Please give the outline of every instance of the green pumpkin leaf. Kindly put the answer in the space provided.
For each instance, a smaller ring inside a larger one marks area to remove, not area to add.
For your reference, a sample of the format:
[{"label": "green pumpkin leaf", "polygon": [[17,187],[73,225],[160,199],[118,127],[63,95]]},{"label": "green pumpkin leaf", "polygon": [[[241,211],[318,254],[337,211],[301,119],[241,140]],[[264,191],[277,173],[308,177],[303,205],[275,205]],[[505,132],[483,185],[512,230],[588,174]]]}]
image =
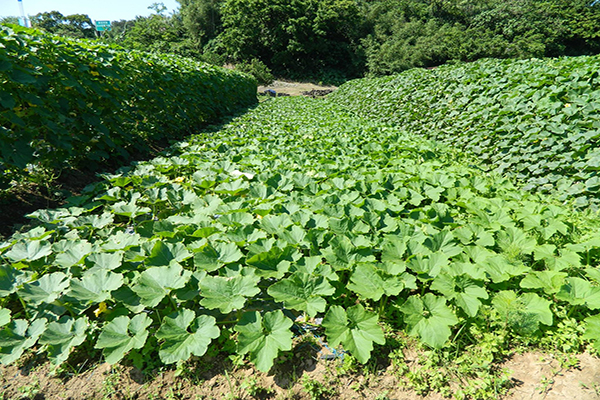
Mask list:
[{"label": "green pumpkin leaf", "polygon": [[36,281],[24,284],[22,288],[17,291],[18,296],[25,301],[33,305],[38,305],[42,303],[51,303],[56,300],[69,285],[70,282],[67,275],[61,272],[55,272],[53,273],[44,275]]},{"label": "green pumpkin leaf", "polygon": [[84,342],[86,338],[86,333],[89,323],[86,316],[76,319],[69,316],[63,316],[56,322],[50,322],[39,340],[40,344],[44,344],[48,346],[48,356],[53,365],[58,366],[66,361],[73,348]]},{"label": "green pumpkin leaf", "polygon": [[238,354],[249,354],[250,361],[255,364],[259,371],[268,372],[273,365],[275,359],[278,355],[280,351],[289,351],[292,347],[292,333],[290,329],[294,323],[279,310],[265,313],[263,317],[259,312],[246,312],[234,328],[238,333]]},{"label": "green pumpkin leaf", "polygon": [[516,260],[510,260],[502,255],[495,255],[488,258],[480,264],[484,269],[488,277],[495,283],[505,282],[513,277],[523,275],[529,271],[529,268],[520,261]]},{"label": "green pumpkin leaf", "polygon": [[460,247],[456,246],[455,239],[453,235],[450,231],[445,230],[435,234],[424,241],[424,245],[428,248],[434,253],[438,252],[444,255],[445,257],[450,258],[458,254],[462,251]]},{"label": "green pumpkin leaf", "polygon": [[208,276],[200,281],[200,295],[203,297],[200,304],[210,309],[214,309],[218,308],[222,313],[227,314],[233,310],[243,308],[247,298],[254,296],[260,292],[258,285],[260,278],[252,273],[247,275],[240,275],[233,277]]},{"label": "green pumpkin leaf", "polygon": [[514,291],[500,291],[494,297],[492,301],[493,306],[498,312],[506,323],[522,334],[531,334],[539,329],[539,324],[552,325],[553,315],[549,307],[551,302],[540,297],[536,294],[532,293],[526,293],[518,297]]},{"label": "green pumpkin leaf", "polygon": [[119,215],[125,216],[130,218],[134,218],[140,215],[146,214],[151,212],[151,209],[147,207],[139,207],[135,204],[135,200],[130,201],[132,202],[127,203],[123,201],[115,203],[111,208],[111,210],[114,214]]},{"label": "green pumpkin leaf", "polygon": [[275,246],[270,249],[271,250],[254,255],[246,260],[247,265],[255,268],[257,275],[266,278],[274,278],[279,279],[283,277],[290,267],[290,263],[299,257],[297,250],[292,247],[279,248]]},{"label": "green pumpkin leaf", "polygon": [[67,268],[80,263],[83,261],[83,258],[90,254],[92,250],[92,244],[86,241],[78,241],[74,242],[69,242],[63,252],[58,253],[53,263],[63,268]]},{"label": "green pumpkin leaf", "polygon": [[303,257],[294,263],[290,267],[290,272],[301,272],[309,274],[315,276],[322,276],[326,278],[330,281],[338,281],[339,279],[338,275],[334,272],[330,265],[326,264],[322,262],[322,258],[318,256],[311,257]]},{"label": "green pumpkin leaf", "polygon": [[494,246],[495,242],[495,241],[494,237],[492,233],[488,232],[477,226],[474,226],[474,231],[476,238],[475,244],[479,246],[486,247],[490,247]]},{"label": "green pumpkin leaf", "polygon": [[351,269],[356,262],[361,261],[369,261],[359,253],[348,237],[338,235],[330,241],[330,247],[323,250],[323,254],[329,263],[333,266],[336,271]]},{"label": "green pumpkin leaf", "polygon": [[433,280],[439,273],[449,265],[449,259],[445,254],[439,253],[433,253],[427,256],[423,256],[420,254],[413,258],[411,258],[407,265],[410,270],[417,274],[420,280],[425,281]]},{"label": "green pumpkin leaf", "polygon": [[35,241],[18,242],[8,251],[3,255],[5,256],[14,262],[21,262],[19,261],[29,262],[37,260],[52,254],[52,247],[50,243],[46,241],[35,240]]},{"label": "green pumpkin leaf", "polygon": [[175,263],[168,266],[158,267],[152,267],[142,272],[131,289],[138,295],[142,304],[150,308],[156,307],[165,296],[169,294],[171,290],[183,288],[190,278],[192,273],[188,270],[184,270],[181,265]]},{"label": "green pumpkin leaf", "polygon": [[219,222],[224,225],[231,226],[245,226],[252,225],[254,221],[254,217],[251,214],[243,212],[235,212],[228,214],[224,215],[219,218]]},{"label": "green pumpkin leaf", "polygon": [[78,302],[80,306],[84,307],[83,310],[92,304],[102,302],[111,298],[111,292],[122,286],[123,282],[123,276],[106,270],[92,270],[85,273],[81,279],[75,279],[71,280],[68,296],[73,298]]},{"label": "green pumpkin leaf", "polygon": [[145,305],[141,303],[141,299],[128,285],[123,285],[118,289],[112,292],[113,300],[121,304],[134,313],[141,313],[145,309]]},{"label": "green pumpkin leaf", "polygon": [[498,238],[497,243],[501,249],[512,257],[515,257],[521,254],[530,254],[535,250],[537,243],[535,239],[520,229],[513,227],[507,227],[499,232],[498,233]]},{"label": "green pumpkin leaf", "polygon": [[159,355],[162,361],[166,364],[171,364],[180,361],[185,361],[189,359],[191,355],[200,356],[204,355],[211,341],[220,336],[220,331],[216,324],[215,318],[211,316],[202,315],[196,318],[194,311],[184,309],[164,318],[161,326],[156,333],[157,339],[164,340],[159,349]]},{"label": "green pumpkin leaf", "polygon": [[305,311],[310,317],[314,317],[318,312],[324,312],[326,307],[326,301],[320,296],[330,296],[335,292],[335,288],[322,276],[315,276],[300,272],[296,272],[287,278],[279,281],[275,283],[268,288],[268,294],[272,296],[276,302],[283,302],[285,307],[291,309],[299,311]]},{"label": "green pumpkin leaf", "polygon": [[535,315],[538,321],[544,325],[551,326],[553,322],[553,314],[550,309],[551,301],[542,298],[534,293],[526,293],[520,296],[520,300],[523,304],[528,313]]},{"label": "green pumpkin leaf", "polygon": [[559,292],[567,276],[567,273],[550,270],[544,271],[530,271],[521,281],[519,287],[531,289],[542,289],[547,294],[552,295]]},{"label": "green pumpkin leaf", "polygon": [[0,362],[5,365],[10,364],[20,358],[24,351],[35,345],[39,337],[46,330],[47,320],[44,318],[33,320],[30,325],[27,321],[20,319],[14,320],[7,325],[3,326],[0,331]]},{"label": "green pumpkin leaf", "polygon": [[600,287],[592,287],[591,283],[583,279],[575,277],[569,277],[565,279],[565,284],[560,289],[556,296],[557,299],[566,301],[572,305],[584,305],[593,310],[600,309]]},{"label": "green pumpkin leaf", "polygon": [[9,309],[1,308],[0,309],[0,327],[1,327],[8,324],[11,320],[11,312]]},{"label": "green pumpkin leaf", "polygon": [[581,258],[579,254],[574,251],[572,251],[565,249],[560,249],[560,256],[547,259],[545,261],[549,269],[556,271],[560,271],[571,268],[579,268],[581,265]]},{"label": "green pumpkin leaf", "polygon": [[600,351],[600,315],[595,315],[589,317],[584,320],[585,326],[585,332],[582,337],[584,339],[592,341],[593,346],[596,350]]},{"label": "green pumpkin leaf", "polygon": [[227,243],[219,242],[213,245],[215,246],[209,244],[203,247],[199,252],[194,255],[194,263],[197,268],[211,272],[216,270],[226,264],[230,264],[239,260],[243,257],[243,254],[235,243]]},{"label": "green pumpkin leaf", "polygon": [[534,252],[534,259],[537,260],[551,259],[555,257],[556,246],[551,244],[546,244],[542,245],[539,245],[535,247]]},{"label": "green pumpkin leaf", "polygon": [[597,284],[600,283],[600,270],[596,267],[589,267],[584,270],[587,277]]},{"label": "green pumpkin leaf", "polygon": [[239,194],[249,188],[249,183],[243,179],[236,179],[228,182],[224,182],[220,184],[214,188],[215,193],[224,194],[234,195]]},{"label": "green pumpkin leaf", "polygon": [[139,314],[130,319],[126,316],[120,316],[107,323],[103,328],[96,343],[95,348],[100,349],[104,349],[103,354],[107,363],[112,364],[117,364],[131,349],[141,349],[144,345],[148,336],[148,328],[152,321],[146,314]]},{"label": "green pumpkin leaf", "polygon": [[93,253],[87,256],[86,260],[92,263],[95,267],[108,270],[112,270],[117,268],[121,266],[123,261],[123,252],[119,251],[114,253]]},{"label": "green pumpkin leaf", "polygon": [[192,255],[185,247],[182,243],[168,243],[161,241],[157,241],[153,247],[149,256],[144,263],[148,266],[168,266],[172,262],[178,263],[188,258]]},{"label": "green pumpkin leaf", "polygon": [[475,317],[482,303],[479,299],[488,299],[488,294],[482,283],[475,280],[465,275],[459,275],[453,276],[442,273],[436,277],[431,286],[431,290],[437,291],[445,296],[449,299],[453,299],[456,305],[463,309],[468,316]]},{"label": "green pumpkin leaf", "polygon": [[367,312],[362,305],[358,304],[345,310],[339,306],[334,306],[330,307],[325,316],[322,324],[325,328],[328,342],[330,346],[336,347],[340,344],[354,356],[363,364],[369,360],[373,347],[373,343],[384,345],[385,341],[382,328],[378,325],[378,318],[377,314],[371,312]]},{"label": "green pumpkin leaf", "polygon": [[0,265],[0,297],[5,297],[17,291],[18,287],[24,283],[30,275],[9,265]]},{"label": "green pumpkin leaf", "polygon": [[134,233],[130,234],[122,231],[119,231],[114,234],[110,235],[102,245],[101,248],[106,251],[125,250],[139,245],[141,238],[139,234]]},{"label": "green pumpkin leaf", "polygon": [[406,245],[405,241],[393,238],[388,238],[387,243],[383,246],[382,250],[381,261],[385,263],[398,263],[403,264],[405,259],[404,257],[406,250]]},{"label": "green pumpkin leaf", "polygon": [[395,296],[405,289],[405,282],[401,276],[393,276],[386,273],[372,264],[364,264],[362,263],[357,265],[351,277],[347,288],[365,298],[377,301],[384,295],[391,296]]},{"label": "green pumpkin leaf", "polygon": [[293,222],[288,214],[279,214],[275,215],[273,214],[269,214],[260,220],[260,224],[263,229],[268,233],[272,235],[277,235],[277,234],[293,224]]},{"label": "green pumpkin leaf", "polygon": [[287,242],[291,245],[296,246],[308,244],[305,239],[306,235],[306,231],[297,225],[292,225],[292,226],[284,229],[278,232],[278,237]]},{"label": "green pumpkin leaf", "polygon": [[458,323],[458,320],[450,308],[447,307],[445,298],[436,296],[431,293],[427,293],[424,297],[412,296],[399,308],[405,317],[405,321],[408,326],[410,335],[419,336],[423,342],[434,348],[438,349],[442,348],[451,335],[450,327]]}]

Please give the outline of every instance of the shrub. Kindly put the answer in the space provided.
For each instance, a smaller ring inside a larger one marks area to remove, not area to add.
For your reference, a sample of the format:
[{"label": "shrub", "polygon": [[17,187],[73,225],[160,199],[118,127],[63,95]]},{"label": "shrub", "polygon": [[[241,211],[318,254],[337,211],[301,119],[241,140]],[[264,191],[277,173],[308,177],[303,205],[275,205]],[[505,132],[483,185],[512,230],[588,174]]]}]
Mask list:
[{"label": "shrub", "polygon": [[147,148],[148,142],[188,134],[204,124],[215,121],[238,108],[252,104],[256,101],[256,81],[247,75],[169,54],[160,55],[122,49],[90,42],[64,39],[30,30],[2,28],[0,32],[0,106],[0,180],[6,182],[27,175],[28,164],[59,170],[67,165],[78,166],[115,158],[127,159],[131,154]]}]

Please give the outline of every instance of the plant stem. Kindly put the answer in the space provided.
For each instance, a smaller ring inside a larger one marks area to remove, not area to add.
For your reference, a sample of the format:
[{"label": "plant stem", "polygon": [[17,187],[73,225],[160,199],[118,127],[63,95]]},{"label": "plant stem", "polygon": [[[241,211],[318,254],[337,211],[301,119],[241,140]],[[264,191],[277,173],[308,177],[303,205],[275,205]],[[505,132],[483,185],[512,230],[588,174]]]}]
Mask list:
[{"label": "plant stem", "polygon": [[382,317],[387,303],[388,297],[385,295],[383,295],[380,300],[379,309],[379,316]]},{"label": "plant stem", "polygon": [[[455,343],[465,327],[466,327],[466,323],[464,323],[454,337],[452,341],[452,343]],[[460,346],[457,346],[457,348],[455,356],[456,358],[458,355],[458,347]]]},{"label": "plant stem", "polygon": [[222,325],[235,324],[239,322],[239,319],[235,319],[237,320],[220,321],[217,321],[216,324],[218,325]]},{"label": "plant stem", "polygon": [[306,325],[311,326],[317,328],[323,328],[322,325],[317,324],[306,321],[302,323],[302,325]]},{"label": "plant stem", "polygon": [[25,302],[19,297],[19,300],[23,308],[24,314],[25,312],[26,319],[30,320],[30,316],[27,310]]},{"label": "plant stem", "polygon": [[586,253],[586,263],[589,267],[590,265],[590,250],[588,249]]},{"label": "plant stem", "polygon": [[178,310],[178,306],[173,297],[174,296],[168,296],[172,306],[174,307],[174,310]]}]

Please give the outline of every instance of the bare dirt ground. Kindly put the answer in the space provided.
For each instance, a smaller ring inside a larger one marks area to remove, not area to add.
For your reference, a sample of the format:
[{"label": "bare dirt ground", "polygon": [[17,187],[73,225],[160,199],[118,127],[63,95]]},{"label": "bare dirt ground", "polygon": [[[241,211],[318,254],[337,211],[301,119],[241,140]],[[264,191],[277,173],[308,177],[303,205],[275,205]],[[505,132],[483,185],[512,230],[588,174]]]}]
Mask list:
[{"label": "bare dirt ground", "polygon": [[317,85],[312,83],[290,82],[275,80],[271,85],[258,87],[258,93],[262,93],[267,90],[275,90],[278,94],[280,93],[287,94],[291,96],[298,96],[303,94],[303,92],[309,92],[312,90],[334,90],[338,88],[334,86],[327,86]]},{"label": "bare dirt ground", "polygon": [[600,399],[600,359],[584,354],[577,357],[579,364],[573,368],[563,368],[558,360],[550,355],[538,353],[527,353],[520,355],[516,355],[504,365],[513,372],[512,377],[516,379],[517,385],[506,400],[525,400],[529,399],[536,400],[585,400]]},{"label": "bare dirt ground", "polygon": [[[68,371],[59,377],[52,375],[48,365],[25,361],[19,366],[0,367],[0,399],[7,400],[19,399],[44,400],[123,400],[234,399],[246,400],[255,399],[292,400],[317,399],[414,400],[443,400],[443,395],[432,394],[422,397],[407,388],[405,376],[395,372],[391,366],[376,369],[369,373],[355,374],[342,372],[339,367],[339,360],[326,361],[300,355],[274,366],[269,375],[250,368],[226,365],[222,359],[205,357],[192,362],[177,376],[175,370],[155,371],[149,376],[132,367],[112,366],[105,364],[96,365],[84,371]],[[553,355],[538,353],[524,353],[513,357],[501,366],[511,371],[511,380],[515,385],[506,396],[496,398],[505,400],[587,400],[600,399],[600,359],[584,354],[577,356],[575,366],[566,369]]]}]

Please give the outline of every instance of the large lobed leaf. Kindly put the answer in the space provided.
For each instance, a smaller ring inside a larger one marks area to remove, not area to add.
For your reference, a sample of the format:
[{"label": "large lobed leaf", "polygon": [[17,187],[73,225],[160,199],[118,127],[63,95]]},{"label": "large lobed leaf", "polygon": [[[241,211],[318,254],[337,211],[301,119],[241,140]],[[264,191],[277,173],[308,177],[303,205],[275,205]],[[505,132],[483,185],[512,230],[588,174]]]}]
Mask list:
[{"label": "large lobed leaf", "polygon": [[428,293],[424,296],[411,296],[407,300],[400,308],[403,314],[411,335],[419,336],[423,342],[434,348],[438,349],[442,348],[451,335],[450,327],[458,323],[458,320],[450,308],[447,307],[445,298],[436,296],[432,293]]},{"label": "large lobed leaf", "polygon": [[341,344],[346,349],[362,363],[366,363],[370,358],[374,342],[381,345],[385,344],[385,340],[382,329],[378,324],[378,318],[376,314],[366,311],[362,305],[358,304],[345,310],[339,306],[331,306],[323,319],[323,323],[329,344],[334,347]]},{"label": "large lobed leaf", "polygon": [[169,364],[189,359],[190,355],[202,356],[206,351],[211,341],[219,336],[220,331],[216,324],[216,320],[211,316],[202,315],[197,318],[195,313],[188,309],[182,309],[174,314],[164,318],[161,326],[156,333],[156,337],[160,340],[164,340],[159,349],[159,355],[161,359],[165,364]]},{"label": "large lobed leaf", "polygon": [[238,354],[248,354],[250,361],[254,363],[258,369],[264,372],[268,372],[273,365],[275,359],[278,355],[280,351],[287,351],[292,349],[292,333],[290,329],[293,323],[289,318],[285,317],[281,310],[266,312],[263,316],[258,312],[246,312],[234,328],[239,334],[238,339]]}]

